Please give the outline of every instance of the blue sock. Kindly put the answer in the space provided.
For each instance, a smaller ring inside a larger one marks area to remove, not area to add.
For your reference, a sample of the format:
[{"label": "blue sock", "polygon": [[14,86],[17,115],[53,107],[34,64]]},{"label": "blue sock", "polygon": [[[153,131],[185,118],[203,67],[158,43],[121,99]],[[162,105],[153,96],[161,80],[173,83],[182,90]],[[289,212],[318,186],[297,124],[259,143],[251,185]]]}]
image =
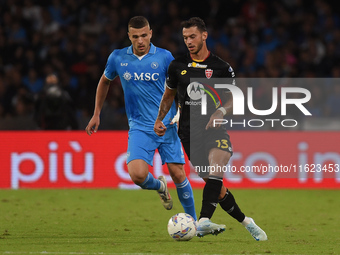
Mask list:
[{"label": "blue sock", "polygon": [[196,221],[197,219],[195,208],[194,199],[192,188],[190,183],[188,179],[187,178],[181,183],[175,183],[177,190],[178,197],[184,209],[185,213],[190,214]]},{"label": "blue sock", "polygon": [[137,185],[143,189],[154,190],[158,190],[160,188],[161,184],[159,180],[155,178],[154,177],[151,173],[149,173],[145,180],[140,184]]}]

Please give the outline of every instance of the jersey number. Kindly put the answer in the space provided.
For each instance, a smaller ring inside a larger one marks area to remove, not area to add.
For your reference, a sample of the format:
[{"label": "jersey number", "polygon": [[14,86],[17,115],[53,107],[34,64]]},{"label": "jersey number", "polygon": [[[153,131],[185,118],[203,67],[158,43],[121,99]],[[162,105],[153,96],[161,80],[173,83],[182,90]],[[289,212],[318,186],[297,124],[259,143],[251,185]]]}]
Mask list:
[{"label": "jersey number", "polygon": [[225,139],[220,139],[222,140],[218,140],[214,141],[217,142],[217,147],[220,148],[224,149],[228,148],[228,141]]}]

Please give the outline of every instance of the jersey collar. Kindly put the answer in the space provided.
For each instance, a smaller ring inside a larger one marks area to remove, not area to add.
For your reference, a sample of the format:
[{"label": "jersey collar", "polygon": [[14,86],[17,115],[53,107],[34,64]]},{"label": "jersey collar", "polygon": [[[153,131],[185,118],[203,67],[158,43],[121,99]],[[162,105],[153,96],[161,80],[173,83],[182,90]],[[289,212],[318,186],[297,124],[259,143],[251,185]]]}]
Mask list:
[{"label": "jersey collar", "polygon": [[[150,44],[150,48],[148,53],[146,54],[155,54],[156,52],[156,48],[151,42]],[[127,54],[132,55],[133,53],[133,49],[132,45],[130,46],[129,46],[127,50]]]},{"label": "jersey collar", "polygon": [[201,60],[197,60],[192,57],[190,53],[189,54],[191,59],[196,62],[203,62],[209,58],[211,54],[210,50],[208,53],[210,53],[208,55],[205,59]]}]

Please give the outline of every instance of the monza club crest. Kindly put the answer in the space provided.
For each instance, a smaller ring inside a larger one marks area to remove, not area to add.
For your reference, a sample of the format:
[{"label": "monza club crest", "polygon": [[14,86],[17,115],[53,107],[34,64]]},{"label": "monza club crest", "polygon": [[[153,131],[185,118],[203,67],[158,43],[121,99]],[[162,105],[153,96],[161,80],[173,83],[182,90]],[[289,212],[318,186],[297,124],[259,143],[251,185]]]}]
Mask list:
[{"label": "monza club crest", "polygon": [[205,72],[206,77],[209,79],[212,77],[213,71],[212,69],[206,69]]}]

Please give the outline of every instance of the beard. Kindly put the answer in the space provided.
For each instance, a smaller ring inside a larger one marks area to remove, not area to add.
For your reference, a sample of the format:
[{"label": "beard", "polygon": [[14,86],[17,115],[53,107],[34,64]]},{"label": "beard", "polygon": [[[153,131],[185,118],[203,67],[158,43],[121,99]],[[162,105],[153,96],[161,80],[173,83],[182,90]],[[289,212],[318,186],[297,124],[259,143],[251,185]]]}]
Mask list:
[{"label": "beard", "polygon": [[199,53],[203,46],[203,41],[201,40],[199,44],[198,43],[197,48],[195,52],[192,52],[192,54],[198,54],[198,51]]}]

